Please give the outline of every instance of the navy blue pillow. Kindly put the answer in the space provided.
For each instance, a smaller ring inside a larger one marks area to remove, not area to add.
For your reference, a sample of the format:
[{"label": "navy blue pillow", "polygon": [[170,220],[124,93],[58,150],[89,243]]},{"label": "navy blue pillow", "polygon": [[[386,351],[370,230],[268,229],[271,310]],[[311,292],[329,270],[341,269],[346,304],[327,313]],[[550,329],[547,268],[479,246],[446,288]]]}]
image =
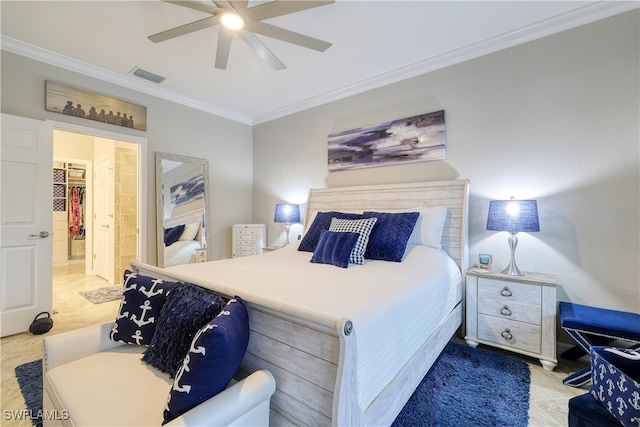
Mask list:
[{"label": "navy blue pillow", "polygon": [[347,268],[348,266],[351,253],[359,237],[359,233],[353,232],[340,232],[321,230],[319,241],[310,262],[315,263],[329,264],[343,268]]},{"label": "navy blue pillow", "polygon": [[161,310],[155,333],[148,348],[143,355],[142,360],[162,371],[168,373],[173,377],[183,360],[197,331],[220,312],[226,302],[223,298],[195,285],[186,283],[180,283],[173,288]]},{"label": "navy blue pillow", "polygon": [[217,317],[210,321],[198,331],[194,338],[188,353],[176,374],[164,413],[164,424],[175,418],[225,389],[242,362],[248,344],[250,331],[247,311],[241,299],[237,296],[230,300]]},{"label": "navy blue pillow", "polygon": [[407,243],[419,216],[419,212],[394,213],[372,212],[368,211],[363,213],[363,217],[369,218],[374,217],[378,219],[369,237],[368,245],[364,256],[367,259],[401,262],[406,249]]},{"label": "navy blue pillow", "polygon": [[179,240],[180,237],[183,233],[185,228],[184,224],[167,229],[165,229],[164,234],[164,238],[165,246],[169,246]]},{"label": "navy blue pillow", "polygon": [[111,331],[110,336],[111,340],[124,343],[148,346],[154,335],[161,310],[169,293],[178,283],[166,281],[147,276],[139,275],[125,269],[124,277],[123,294],[118,314]]},{"label": "navy blue pillow", "polygon": [[321,230],[328,230],[330,226],[332,217],[342,219],[359,219],[363,216],[359,214],[346,213],[333,211],[328,212],[318,212],[314,220],[299,245],[298,250],[301,251],[314,252],[318,243],[320,236]]}]

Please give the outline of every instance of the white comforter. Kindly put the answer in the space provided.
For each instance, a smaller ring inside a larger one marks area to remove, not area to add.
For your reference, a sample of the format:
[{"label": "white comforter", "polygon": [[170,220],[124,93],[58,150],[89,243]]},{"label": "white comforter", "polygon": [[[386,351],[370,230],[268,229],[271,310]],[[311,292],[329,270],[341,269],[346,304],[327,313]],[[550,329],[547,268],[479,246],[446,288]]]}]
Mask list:
[{"label": "white comforter", "polygon": [[455,263],[444,251],[425,246],[409,246],[402,262],[368,261],[363,265],[351,265],[345,269],[329,265],[310,263],[311,253],[297,251],[297,242],[282,249],[262,255],[171,267],[168,270],[237,291],[237,295],[252,295],[333,317],[352,319],[356,334],[357,346],[357,367],[358,403],[364,411],[444,318],[461,300],[462,291],[460,270]]}]

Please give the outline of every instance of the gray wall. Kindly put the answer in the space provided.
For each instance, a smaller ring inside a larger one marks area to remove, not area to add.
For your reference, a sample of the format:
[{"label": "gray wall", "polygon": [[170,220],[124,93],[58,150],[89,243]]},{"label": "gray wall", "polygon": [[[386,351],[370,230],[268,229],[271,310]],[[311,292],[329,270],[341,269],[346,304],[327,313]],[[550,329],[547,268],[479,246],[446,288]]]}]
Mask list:
[{"label": "gray wall", "polygon": [[[508,234],[485,231],[488,203],[490,199],[529,198],[538,199],[541,227],[540,233],[520,233],[516,259],[521,270],[556,274],[559,282],[557,299],[640,312],[639,191],[639,14],[636,10],[552,36],[259,125],[254,127],[254,221],[267,223],[270,245],[284,242],[283,228],[272,222],[275,202],[304,202],[310,187],[318,187],[470,178],[470,259],[482,252],[494,254],[494,266],[505,267],[509,259]],[[447,160],[327,173],[327,137],[329,133],[442,109],[446,113]],[[290,234],[294,239],[302,228],[298,225]]]},{"label": "gray wall", "polygon": [[[147,138],[146,169],[147,199],[147,218],[142,222],[146,225],[148,262],[156,263],[155,152],[166,152],[207,159],[209,161],[213,241],[208,243],[213,247],[214,258],[230,257],[231,251],[231,225],[240,222],[252,222],[252,132],[249,126],[137,92],[14,54],[2,50],[1,65],[1,112],[36,119],[47,119]],[[45,111],[45,80],[50,80],[77,88],[110,96],[147,107],[147,131],[143,132]]]},{"label": "gray wall", "polygon": [[[542,232],[519,235],[518,264],[524,270],[554,273],[559,277],[558,299],[640,312],[640,243],[639,74],[639,23],[637,10],[542,39],[263,124],[251,127],[2,51],[1,111],[8,114],[87,125],[84,120],[44,111],[44,81],[51,80],[147,106],[148,129],[145,133],[96,123],[92,126],[147,138],[147,251],[150,262],[155,262],[154,153],[158,151],[208,158],[210,166],[215,259],[230,255],[230,228],[233,223],[256,222],[268,224],[270,245],[284,242],[283,228],[272,222],[275,202],[304,202],[311,187],[337,186],[462,178],[471,179],[470,220],[470,254],[493,253],[496,267],[508,263],[507,235],[484,230],[489,200],[514,197],[538,199]],[[447,160],[329,173],[325,164],[328,133],[441,109],[446,110]],[[294,226],[291,234],[293,238],[301,232],[301,226]]]}]

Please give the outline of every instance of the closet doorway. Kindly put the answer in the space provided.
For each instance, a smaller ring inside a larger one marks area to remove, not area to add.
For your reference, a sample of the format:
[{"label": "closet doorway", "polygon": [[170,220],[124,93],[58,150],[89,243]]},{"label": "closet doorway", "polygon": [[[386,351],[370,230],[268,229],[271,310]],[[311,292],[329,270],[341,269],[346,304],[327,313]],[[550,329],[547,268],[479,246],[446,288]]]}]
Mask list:
[{"label": "closet doorway", "polygon": [[[70,130],[57,129],[54,124],[53,147],[54,185],[53,228],[53,267],[69,267],[68,271],[84,270],[85,276],[94,276],[106,285],[121,284],[123,272],[131,259],[141,259],[139,226],[141,215],[140,209],[142,197],[140,184],[141,144],[120,139],[118,134],[104,136]],[[54,268],[54,276],[65,269]]]}]

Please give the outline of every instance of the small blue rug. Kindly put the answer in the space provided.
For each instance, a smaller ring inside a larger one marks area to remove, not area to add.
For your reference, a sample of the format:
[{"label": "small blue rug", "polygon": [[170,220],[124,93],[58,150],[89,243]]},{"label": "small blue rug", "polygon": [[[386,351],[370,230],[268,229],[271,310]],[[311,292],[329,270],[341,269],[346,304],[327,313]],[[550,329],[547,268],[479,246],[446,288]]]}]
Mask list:
[{"label": "small blue rug", "polygon": [[529,366],[519,359],[451,342],[450,341],[393,423],[393,427],[418,426],[431,427],[457,426],[526,427],[528,423],[530,372]]},{"label": "small blue rug", "polygon": [[[450,342],[420,384],[394,422],[393,427],[464,427],[468,426],[481,427],[526,427],[528,422],[530,371],[526,363],[518,359]],[[42,410],[42,364],[41,359],[18,366],[15,372],[28,409],[35,415]],[[33,419],[33,424],[37,427],[42,425],[42,419]]]},{"label": "small blue rug", "polygon": [[[43,388],[42,365],[42,359],[33,361],[20,365],[15,368],[15,374],[27,407],[30,413],[31,420],[34,426],[38,427],[42,427],[42,420],[41,413],[43,406]],[[15,410],[20,408],[11,408]]]}]

